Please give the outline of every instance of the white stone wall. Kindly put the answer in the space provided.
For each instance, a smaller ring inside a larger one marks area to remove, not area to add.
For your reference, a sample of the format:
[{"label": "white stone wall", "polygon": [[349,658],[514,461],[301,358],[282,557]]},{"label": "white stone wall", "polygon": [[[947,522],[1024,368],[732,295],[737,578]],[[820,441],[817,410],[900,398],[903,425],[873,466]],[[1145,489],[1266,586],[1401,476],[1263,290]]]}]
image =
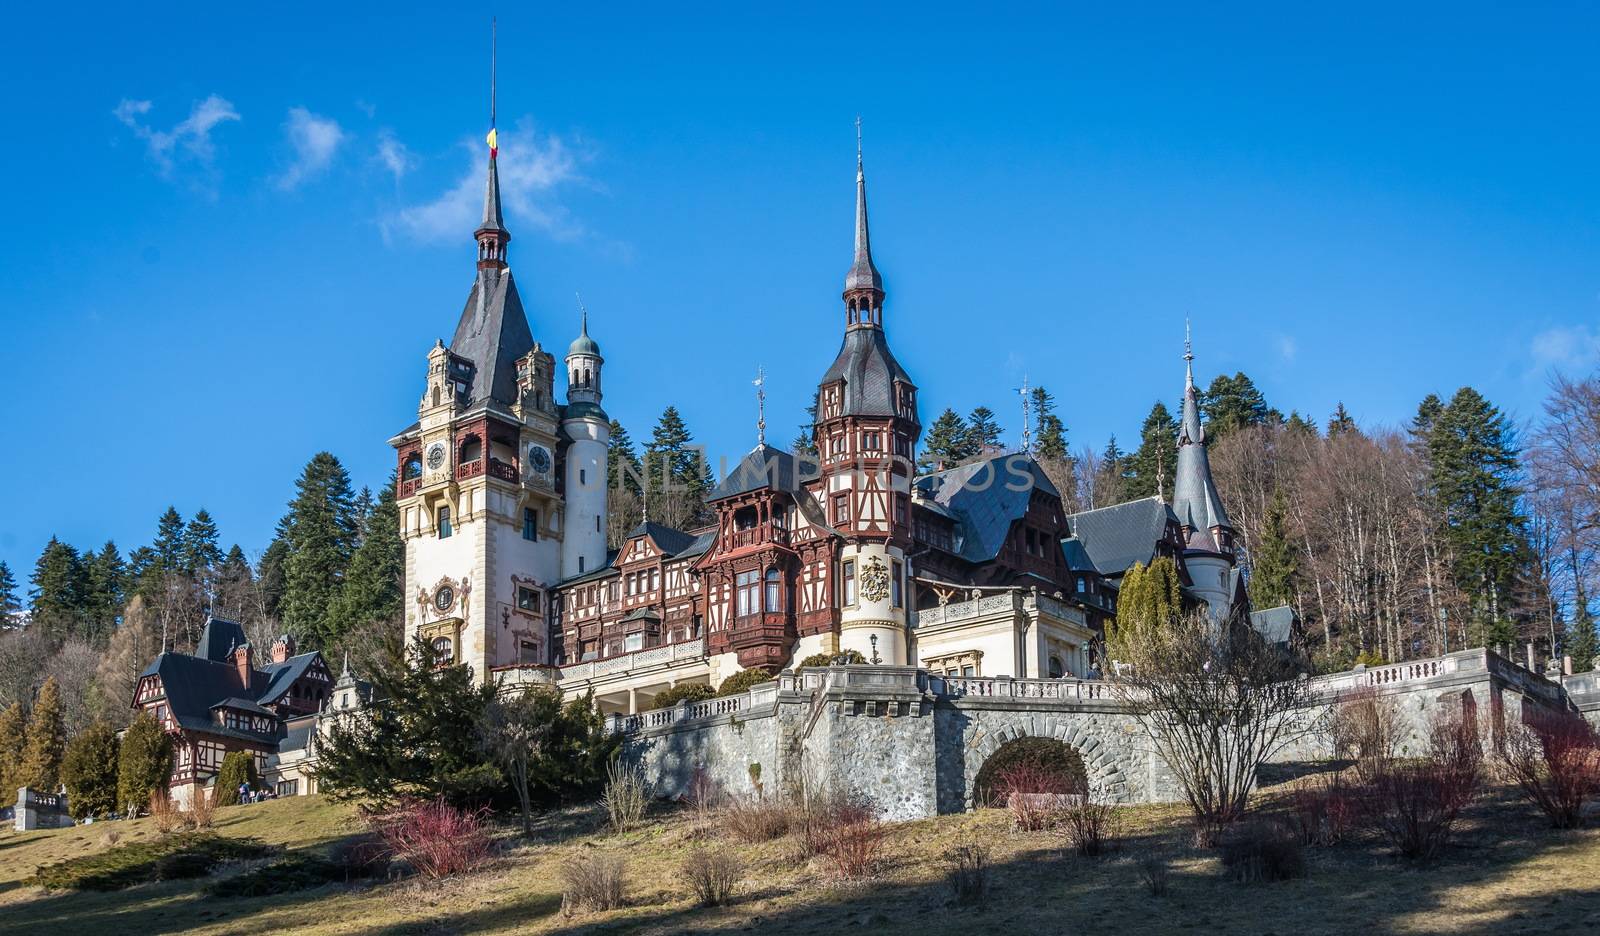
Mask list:
[{"label": "white stone wall", "polygon": [[572,440],[566,454],[565,491],[565,525],[562,556],[562,577],[567,578],[602,567],[606,557],[607,465],[608,425],[599,419],[565,420],[563,430]]}]

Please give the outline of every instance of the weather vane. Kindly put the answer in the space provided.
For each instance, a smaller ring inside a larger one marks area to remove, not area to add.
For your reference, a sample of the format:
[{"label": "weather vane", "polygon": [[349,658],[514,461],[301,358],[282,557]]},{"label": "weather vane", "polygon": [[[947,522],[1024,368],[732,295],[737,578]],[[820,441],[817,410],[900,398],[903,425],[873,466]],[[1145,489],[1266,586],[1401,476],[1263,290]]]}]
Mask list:
[{"label": "weather vane", "polygon": [[758,445],[765,446],[765,430],[766,426],[764,415],[765,392],[764,388],[765,382],[764,369],[758,365],[757,376],[753,383],[757,390],[758,414]]}]

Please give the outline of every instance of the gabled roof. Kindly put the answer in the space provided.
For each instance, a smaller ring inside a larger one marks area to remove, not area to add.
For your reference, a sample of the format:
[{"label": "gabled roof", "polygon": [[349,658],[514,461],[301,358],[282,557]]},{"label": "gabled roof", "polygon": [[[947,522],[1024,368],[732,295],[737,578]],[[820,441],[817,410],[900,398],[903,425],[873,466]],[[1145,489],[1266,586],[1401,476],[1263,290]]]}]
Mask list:
[{"label": "gabled roof", "polygon": [[798,493],[803,490],[802,484],[818,475],[818,464],[811,457],[801,457],[762,443],[746,455],[735,468],[728,473],[706,498],[710,502],[754,491],[766,489]]},{"label": "gabled roof", "polygon": [[918,477],[915,483],[925,501],[939,507],[957,520],[961,533],[960,556],[976,564],[997,558],[1014,522],[1023,517],[1035,489],[1059,500],[1059,492],[1032,456],[1021,453],[998,454],[966,465]]},{"label": "gabled roof", "polygon": [[1099,573],[1106,576],[1119,576],[1136,563],[1148,564],[1155,557],[1157,544],[1163,539],[1172,516],[1170,509],[1158,497],[1151,497],[1070,515],[1066,518],[1073,538]]},{"label": "gabled roof", "polygon": [[284,661],[267,665],[260,671],[267,676],[266,687],[259,693],[259,700],[266,705],[275,702],[285,695],[296,680],[303,676],[320,654],[316,651],[292,657]]},{"label": "gabled roof", "polygon": [[697,538],[694,534],[688,533],[669,526],[651,521],[644,521],[634,528],[626,538],[630,540],[642,536],[648,537],[662,553],[668,556],[678,555],[691,546]]},{"label": "gabled roof", "polygon": [[469,406],[494,400],[506,404],[514,404],[518,400],[515,362],[532,350],[534,342],[511,270],[489,267],[479,270],[449,347],[451,352],[470,361],[474,368],[469,397]]},{"label": "gabled roof", "polygon": [[248,699],[233,696],[222,700],[212,705],[211,710],[228,709],[245,712],[250,714],[277,719],[277,714]]},{"label": "gabled roof", "polygon": [[911,379],[889,350],[884,331],[876,327],[847,329],[836,359],[823,376],[820,384],[827,385],[840,379],[844,381],[841,416],[894,416],[898,413],[893,387],[895,380],[912,386]]},{"label": "gabled roof", "polygon": [[[160,678],[169,711],[180,726],[188,730],[241,738],[258,742],[269,739],[276,731],[266,734],[225,727],[214,720],[211,711],[222,700],[236,698],[240,689],[236,670],[231,664],[183,654],[162,653],[146,669],[140,677],[155,675]],[[241,698],[245,704],[255,704]]]},{"label": "gabled roof", "polygon": [[1266,642],[1277,645],[1287,645],[1292,642],[1298,616],[1292,607],[1286,605],[1250,613],[1250,622],[1252,627]]},{"label": "gabled roof", "polygon": [[207,619],[197,645],[195,656],[212,661],[225,661],[234,648],[247,644],[248,640],[242,626],[235,622],[213,617]]},{"label": "gabled roof", "polygon": [[309,715],[286,722],[286,732],[278,747],[280,753],[303,750],[308,747],[316,729],[316,716]]}]

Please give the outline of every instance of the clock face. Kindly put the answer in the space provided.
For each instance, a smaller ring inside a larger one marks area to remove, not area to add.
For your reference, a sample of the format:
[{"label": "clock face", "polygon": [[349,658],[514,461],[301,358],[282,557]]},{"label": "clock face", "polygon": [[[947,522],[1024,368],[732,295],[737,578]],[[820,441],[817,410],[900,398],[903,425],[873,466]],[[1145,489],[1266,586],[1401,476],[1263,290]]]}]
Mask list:
[{"label": "clock face", "polygon": [[540,445],[530,445],[529,450],[529,464],[534,471],[539,474],[545,474],[551,469],[551,457],[549,451]]},{"label": "clock face", "polygon": [[441,612],[448,612],[453,606],[455,598],[454,590],[449,586],[441,586],[435,593],[433,597],[433,602],[437,610]]},{"label": "clock face", "polygon": [[430,470],[438,470],[443,466],[446,455],[446,450],[443,442],[435,442],[427,449],[427,464]]}]

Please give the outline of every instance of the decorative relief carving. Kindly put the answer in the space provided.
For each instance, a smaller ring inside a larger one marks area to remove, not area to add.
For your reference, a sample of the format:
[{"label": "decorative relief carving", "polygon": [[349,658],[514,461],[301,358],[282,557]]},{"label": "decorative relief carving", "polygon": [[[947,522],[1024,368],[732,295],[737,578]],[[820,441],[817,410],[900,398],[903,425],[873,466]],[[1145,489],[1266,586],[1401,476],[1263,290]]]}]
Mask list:
[{"label": "decorative relief carving", "polygon": [[888,569],[878,556],[870,556],[864,564],[861,575],[861,595],[869,601],[878,602],[886,600],[890,592],[890,578]]}]

